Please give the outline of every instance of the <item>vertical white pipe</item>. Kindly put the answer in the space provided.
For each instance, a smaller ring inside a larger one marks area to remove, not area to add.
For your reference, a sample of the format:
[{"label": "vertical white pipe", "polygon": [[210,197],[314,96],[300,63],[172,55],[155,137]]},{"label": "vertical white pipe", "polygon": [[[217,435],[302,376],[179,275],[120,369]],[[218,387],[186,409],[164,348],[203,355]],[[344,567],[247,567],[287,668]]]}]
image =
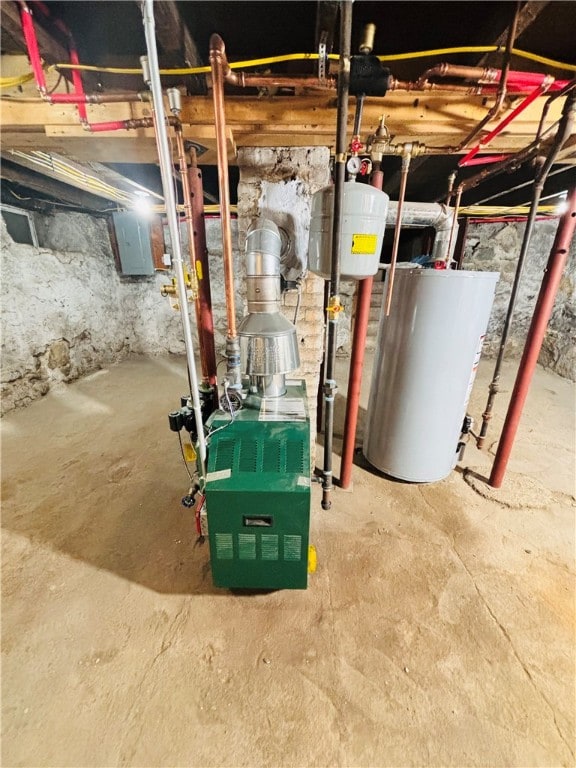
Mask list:
[{"label": "vertical white pipe", "polygon": [[144,0],[142,8],[148,58],[150,83],[154,108],[156,112],[157,141],[166,211],[172,246],[173,264],[177,280],[180,310],[183,328],[193,408],[198,436],[198,445],[202,476],[205,476],[206,444],[202,419],[195,359],[183,265],[179,225],[171,169],[172,164],[167,135],[166,121],[156,45],[153,0]]}]

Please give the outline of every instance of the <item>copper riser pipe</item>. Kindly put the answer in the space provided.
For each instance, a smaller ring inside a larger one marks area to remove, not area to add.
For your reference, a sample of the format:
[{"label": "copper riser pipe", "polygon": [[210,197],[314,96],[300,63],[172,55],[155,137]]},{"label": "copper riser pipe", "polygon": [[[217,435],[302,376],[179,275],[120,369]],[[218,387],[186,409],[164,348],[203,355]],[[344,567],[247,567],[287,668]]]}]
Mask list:
[{"label": "copper riser pipe", "polygon": [[212,69],[212,85],[217,146],[218,146],[218,177],[220,193],[220,210],[223,244],[224,272],[228,333],[228,337],[235,338],[237,334],[236,327],[234,292],[234,284],[230,219],[230,204],[226,128],[224,105],[224,87],[223,66],[226,61],[224,44],[219,35],[213,34],[210,39],[210,52],[209,56]]},{"label": "copper riser pipe", "polygon": [[226,301],[227,323],[226,355],[227,361],[227,377],[230,385],[235,389],[241,388],[239,339],[237,333],[235,310],[234,282],[230,217],[230,201],[224,92],[224,68],[227,63],[224,43],[219,35],[213,34],[210,39],[210,49],[209,56],[212,73],[212,86],[218,161],[218,174],[223,252],[224,281]]},{"label": "copper riser pipe", "polygon": [[568,209],[560,220],[555,239],[548,261],[515,383],[489,481],[491,487],[500,488],[502,484],[533,375],[551,315],[559,285],[565,268],[576,225],[576,187],[572,187],[568,196]]}]

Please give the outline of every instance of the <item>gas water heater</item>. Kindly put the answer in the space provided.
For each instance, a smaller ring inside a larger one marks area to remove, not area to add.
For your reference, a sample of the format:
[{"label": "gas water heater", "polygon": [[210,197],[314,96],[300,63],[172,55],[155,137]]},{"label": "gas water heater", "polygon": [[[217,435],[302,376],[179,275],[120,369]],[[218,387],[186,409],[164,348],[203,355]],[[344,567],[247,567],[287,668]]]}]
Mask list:
[{"label": "gas water heater", "polygon": [[213,581],[217,587],[256,589],[307,588],[311,480],[310,429],[305,382],[285,377],[300,365],[295,326],[281,314],[280,258],[282,246],[280,232],[272,221],[258,218],[249,229],[246,238],[246,273],[248,314],[239,325],[240,349],[244,375],[242,392],[230,388],[225,380],[221,408],[206,418],[207,463],[204,481],[195,494],[196,513],[201,532],[208,537]]}]

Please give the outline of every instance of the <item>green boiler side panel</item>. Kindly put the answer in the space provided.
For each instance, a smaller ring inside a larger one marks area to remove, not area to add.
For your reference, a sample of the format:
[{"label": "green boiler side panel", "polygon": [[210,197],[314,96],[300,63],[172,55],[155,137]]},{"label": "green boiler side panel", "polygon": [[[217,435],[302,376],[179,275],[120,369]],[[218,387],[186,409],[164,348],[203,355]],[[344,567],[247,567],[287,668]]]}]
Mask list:
[{"label": "green boiler side panel", "polygon": [[209,443],[206,500],[211,566],[214,584],[219,587],[253,589],[303,589],[307,587],[310,505],[310,434],[304,387],[300,385],[289,390],[286,397],[278,400],[276,412],[260,408],[243,408],[231,422],[228,414],[218,413],[211,419],[210,430],[225,427],[212,435]]}]

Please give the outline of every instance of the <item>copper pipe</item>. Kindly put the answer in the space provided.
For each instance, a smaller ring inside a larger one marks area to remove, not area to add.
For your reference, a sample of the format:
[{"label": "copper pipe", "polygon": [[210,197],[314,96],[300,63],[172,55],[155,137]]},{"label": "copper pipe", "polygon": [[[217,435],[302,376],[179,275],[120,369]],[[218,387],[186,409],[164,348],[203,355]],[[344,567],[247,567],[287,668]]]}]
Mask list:
[{"label": "copper pipe", "polygon": [[448,245],[446,256],[446,266],[449,267],[451,262],[451,248],[454,237],[454,234],[458,225],[457,220],[463,188],[463,184],[460,184],[457,189],[456,198],[454,206],[454,211],[453,218]]},{"label": "copper pipe", "polygon": [[[373,284],[373,277],[368,277],[358,282],[358,287],[349,374],[346,407],[339,481],[342,488],[346,489],[350,486],[356,438],[358,415],[363,368]],[[382,190],[383,184],[383,173],[377,161],[371,179],[371,185],[377,189]]]},{"label": "copper pipe", "polygon": [[447,191],[447,195],[445,201],[445,205],[449,206],[457,174],[454,170],[448,177]]},{"label": "copper pipe", "polygon": [[226,298],[227,324],[227,334],[229,338],[237,338],[235,308],[231,229],[230,222],[230,200],[225,111],[224,102],[224,74],[227,63],[224,42],[218,34],[213,34],[210,39],[210,49],[209,56],[212,72],[212,86],[218,160],[218,177],[220,197],[220,209],[223,249],[225,294]]},{"label": "copper pipe", "polygon": [[284,87],[309,88],[324,90],[336,89],[337,81],[335,77],[329,75],[322,81],[316,76],[305,75],[285,76],[253,74],[232,70],[226,56],[224,43],[218,35],[213,35],[211,39],[211,52],[212,50],[212,40],[217,37],[219,42],[215,43],[216,52],[219,57],[224,81],[230,85],[238,87],[275,87],[280,88]]},{"label": "copper pipe", "polygon": [[402,210],[406,191],[407,179],[411,158],[411,153],[408,149],[403,155],[402,160],[401,175],[398,204],[396,218],[396,222],[390,267],[388,272],[387,289],[384,306],[384,315],[388,317],[390,312],[396,264],[399,245],[400,233],[402,225]]},{"label": "copper pipe", "polygon": [[489,485],[495,488],[500,488],[502,484],[524,406],[552,312],[556,296],[566,263],[576,225],[576,187],[572,187],[567,198],[568,208],[560,220],[555,239],[544,274],[538,298],[515,383],[489,481]]},{"label": "copper pipe", "polygon": [[416,85],[423,90],[431,77],[450,78],[472,80],[476,82],[493,83],[497,81],[499,72],[496,69],[479,67],[454,65],[446,63],[440,63],[426,70],[417,80]]},{"label": "copper pipe", "polygon": [[66,93],[60,94],[46,94],[43,98],[50,103],[77,104],[93,104],[116,103],[129,103],[149,100],[144,93],[125,92],[123,93],[112,93],[108,94],[100,93],[93,93],[71,94]]},{"label": "copper pipe", "polygon": [[[326,78],[321,82],[317,77],[305,75],[299,76],[255,75],[238,73],[242,75],[242,87],[254,87],[258,88],[265,87],[288,88],[292,87],[296,88],[320,90],[324,91],[329,90],[335,90],[336,86],[335,78],[331,77]],[[225,82],[232,83],[230,79]]]},{"label": "copper pipe", "polygon": [[419,84],[418,81],[405,81],[390,77],[388,91],[406,91],[429,92],[429,91],[462,93],[466,95],[475,96],[482,95],[486,89],[481,85],[463,85],[441,84],[426,82]]}]

